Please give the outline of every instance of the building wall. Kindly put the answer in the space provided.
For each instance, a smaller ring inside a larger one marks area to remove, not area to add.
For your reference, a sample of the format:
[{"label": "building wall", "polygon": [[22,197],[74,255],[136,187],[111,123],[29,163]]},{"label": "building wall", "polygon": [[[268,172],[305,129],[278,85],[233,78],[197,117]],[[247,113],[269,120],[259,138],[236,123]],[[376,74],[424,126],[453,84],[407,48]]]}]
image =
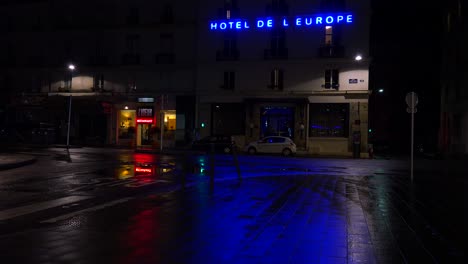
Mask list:
[{"label": "building wall", "polygon": [[[349,138],[316,138],[300,139],[299,134],[295,135],[295,140],[298,146],[312,153],[327,154],[350,154],[352,149],[352,131],[360,131],[362,135],[361,152],[367,152],[368,114],[367,110],[369,78],[369,43],[370,5],[368,1],[346,1],[346,7],[343,11],[350,11],[355,17],[353,24],[342,26],[341,43],[345,49],[344,55],[333,58],[320,58],[317,50],[325,44],[325,27],[297,28],[291,27],[286,30],[286,47],[288,51],[288,59],[265,60],[264,55],[265,50],[270,48],[271,32],[267,29],[259,29],[241,30],[235,33],[240,58],[230,61],[217,61],[216,52],[222,50],[226,33],[221,31],[210,31],[210,21],[219,19],[218,12],[224,6],[222,1],[202,0],[199,9],[197,88],[200,105],[200,121],[208,125],[200,131],[205,135],[210,135],[210,104],[230,102],[242,102],[250,98],[255,98],[260,102],[246,108],[252,107],[254,113],[258,112],[262,99],[276,99],[275,105],[281,105],[281,99],[305,99],[312,103],[350,103]],[[241,18],[252,20],[266,16],[266,5],[272,1],[241,1],[236,1]],[[324,13],[320,8],[320,1],[285,1],[289,7],[289,16]],[[260,116],[246,114],[245,144],[261,136],[258,125]],[[339,90],[324,88],[326,69],[339,69]],[[282,69],[284,76],[284,86],[282,90],[269,89],[271,71],[276,68]],[[235,87],[232,91],[220,88],[224,82],[224,72],[235,72]],[[296,120],[302,119],[298,116],[303,107],[297,103]],[[355,62],[354,57],[359,53],[365,60]],[[295,130],[298,134],[301,126],[296,122]],[[250,132],[250,123],[254,124],[251,137]],[[357,119],[360,125],[353,125]]]}]

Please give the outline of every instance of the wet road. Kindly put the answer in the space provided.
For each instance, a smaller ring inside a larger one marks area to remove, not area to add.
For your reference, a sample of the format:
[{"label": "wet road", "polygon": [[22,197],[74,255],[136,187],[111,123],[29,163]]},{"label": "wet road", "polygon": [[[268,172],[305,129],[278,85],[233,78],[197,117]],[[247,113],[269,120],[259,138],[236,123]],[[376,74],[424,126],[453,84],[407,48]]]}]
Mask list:
[{"label": "wet road", "polygon": [[[464,193],[466,182],[458,170],[451,170],[431,162],[427,164],[420,163],[412,185],[409,181],[406,162],[390,160],[353,160],[238,156],[242,180],[239,180],[233,156],[219,155],[215,157],[214,180],[210,179],[212,161],[209,156],[136,154],[132,151],[84,148],[71,150],[70,157],[63,149],[29,152],[38,156],[38,162],[30,166],[0,172],[0,257],[7,263],[463,263],[462,236],[464,228]],[[186,164],[191,164],[190,170],[184,170]]]}]

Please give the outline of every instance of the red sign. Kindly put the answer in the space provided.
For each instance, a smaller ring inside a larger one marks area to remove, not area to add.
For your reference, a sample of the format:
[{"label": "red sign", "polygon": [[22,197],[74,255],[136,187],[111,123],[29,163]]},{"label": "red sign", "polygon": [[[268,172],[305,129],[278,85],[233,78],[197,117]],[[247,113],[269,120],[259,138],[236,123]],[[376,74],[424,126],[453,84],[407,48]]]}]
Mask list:
[{"label": "red sign", "polygon": [[153,119],[151,118],[137,118],[137,123],[142,124],[151,124],[153,123]]},{"label": "red sign", "polygon": [[150,168],[146,168],[136,167],[135,170],[135,172],[141,172],[148,173],[152,173],[152,169]]}]

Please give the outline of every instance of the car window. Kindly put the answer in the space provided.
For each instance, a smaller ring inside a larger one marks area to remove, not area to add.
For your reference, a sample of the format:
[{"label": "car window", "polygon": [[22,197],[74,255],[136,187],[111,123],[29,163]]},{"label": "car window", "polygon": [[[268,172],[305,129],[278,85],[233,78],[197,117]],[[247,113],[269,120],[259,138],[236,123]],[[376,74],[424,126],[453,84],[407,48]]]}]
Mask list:
[{"label": "car window", "polygon": [[285,142],[285,138],[275,137],[274,138],[270,138],[272,139],[268,142],[271,143],[283,143]]}]

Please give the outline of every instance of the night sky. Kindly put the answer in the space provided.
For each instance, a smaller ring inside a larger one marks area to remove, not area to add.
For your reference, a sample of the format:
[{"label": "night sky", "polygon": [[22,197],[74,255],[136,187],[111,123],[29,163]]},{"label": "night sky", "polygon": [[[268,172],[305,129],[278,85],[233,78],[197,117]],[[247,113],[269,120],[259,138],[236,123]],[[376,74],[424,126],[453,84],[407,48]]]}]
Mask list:
[{"label": "night sky", "polygon": [[[437,144],[440,109],[440,78],[442,51],[441,47],[442,35],[442,6],[438,2],[390,1],[380,1],[376,0],[373,4],[373,13],[371,29],[371,54],[372,58],[370,88],[375,91],[372,98],[378,96],[374,110],[370,115],[370,122],[374,121],[377,126],[374,130],[375,135],[383,140],[391,140],[393,144],[400,152],[409,149],[410,133],[410,115],[406,111],[405,95],[411,91],[415,91],[419,96],[418,112],[415,117],[415,142],[423,143],[426,149],[436,150]],[[384,93],[380,95],[375,94],[378,89],[385,89]]]}]

